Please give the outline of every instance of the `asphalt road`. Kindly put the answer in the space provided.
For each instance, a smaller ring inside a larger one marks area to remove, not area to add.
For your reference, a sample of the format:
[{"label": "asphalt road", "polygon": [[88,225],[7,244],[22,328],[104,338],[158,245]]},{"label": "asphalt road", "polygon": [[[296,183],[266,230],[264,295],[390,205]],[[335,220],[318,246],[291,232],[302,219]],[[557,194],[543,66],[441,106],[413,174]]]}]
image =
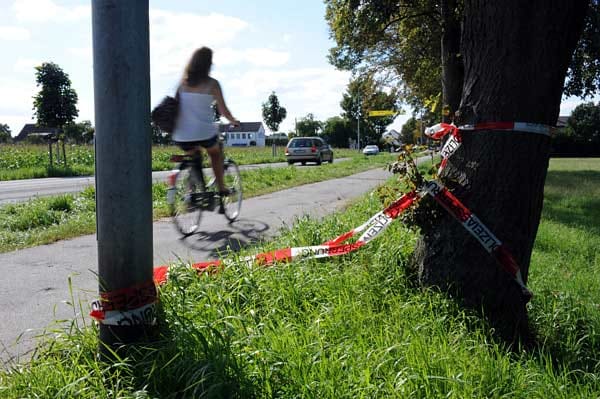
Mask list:
[{"label": "asphalt road", "polygon": [[[70,193],[79,192],[90,186],[95,186],[95,176],[86,176],[84,177],[61,177],[30,179],[6,181],[0,181],[0,205],[8,203],[22,202],[38,196],[49,196]],[[166,182],[170,171],[158,171],[152,173],[152,178],[153,182]],[[279,167],[287,165],[287,163],[275,163],[271,164],[250,165],[240,166],[240,169],[249,169],[269,166],[274,167]]]},{"label": "asphalt road", "polygon": [[[36,338],[47,329],[64,326],[64,322],[57,325],[51,324],[55,320],[77,320],[78,324],[90,323],[88,304],[97,296],[97,244],[95,234],[8,253],[0,254],[0,318],[2,325],[0,332],[0,358],[4,363],[9,359],[26,360],[35,344]],[[189,260],[194,262],[216,258],[219,252],[229,246],[235,249],[257,243],[274,235],[284,226],[293,224],[296,218],[306,214],[318,218],[341,208],[350,200],[367,192],[390,177],[390,173],[382,169],[376,169],[347,177],[319,183],[309,184],[258,197],[251,198],[244,201],[240,219],[229,226],[223,216],[216,213],[209,213],[203,216],[202,222],[203,232],[184,240],[180,239],[169,219],[154,222],[153,251],[154,265],[158,266],[178,259]],[[53,179],[37,179],[37,191],[44,185],[42,181]]]},{"label": "asphalt road", "polygon": [[[31,179],[7,181],[0,181],[0,205],[9,203],[22,202],[38,196],[48,196],[69,193],[79,192],[89,186],[95,186],[95,176],[87,176],[85,177],[60,177]],[[247,170],[268,167],[280,167],[287,166],[287,162],[245,165],[240,166],[240,170]],[[168,171],[152,172],[152,182],[166,182],[168,175],[172,172]],[[349,159],[347,158],[334,159],[334,163],[340,162]],[[308,163],[309,166],[314,164]]]}]

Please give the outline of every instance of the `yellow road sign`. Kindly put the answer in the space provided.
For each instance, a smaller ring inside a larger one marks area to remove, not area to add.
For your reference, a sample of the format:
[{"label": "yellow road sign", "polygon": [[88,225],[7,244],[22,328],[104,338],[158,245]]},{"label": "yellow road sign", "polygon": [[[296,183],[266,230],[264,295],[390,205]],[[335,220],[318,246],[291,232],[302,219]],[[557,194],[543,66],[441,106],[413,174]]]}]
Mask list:
[{"label": "yellow road sign", "polygon": [[396,114],[396,111],[390,110],[371,110],[373,111],[369,111],[368,114],[370,117],[377,116],[391,116]]}]

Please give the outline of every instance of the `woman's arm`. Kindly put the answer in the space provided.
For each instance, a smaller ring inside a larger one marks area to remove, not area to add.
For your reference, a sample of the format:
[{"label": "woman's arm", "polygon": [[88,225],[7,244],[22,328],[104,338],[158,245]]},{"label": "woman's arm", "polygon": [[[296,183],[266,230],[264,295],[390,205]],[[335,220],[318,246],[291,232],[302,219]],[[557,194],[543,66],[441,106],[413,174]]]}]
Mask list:
[{"label": "woman's arm", "polygon": [[232,115],[225,103],[219,82],[215,79],[214,82],[211,95],[212,94],[216,101],[218,112],[230,121],[234,126],[239,126],[240,122],[235,118]]}]

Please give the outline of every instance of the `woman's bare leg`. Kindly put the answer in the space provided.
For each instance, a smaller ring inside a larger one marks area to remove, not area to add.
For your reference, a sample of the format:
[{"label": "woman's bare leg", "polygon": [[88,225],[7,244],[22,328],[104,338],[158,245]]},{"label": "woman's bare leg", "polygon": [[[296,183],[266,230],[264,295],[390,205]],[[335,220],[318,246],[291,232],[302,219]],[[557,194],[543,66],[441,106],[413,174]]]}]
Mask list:
[{"label": "woman's bare leg", "polygon": [[223,160],[223,154],[219,144],[218,143],[213,146],[206,149],[211,159],[211,164],[215,177],[219,192],[225,192],[226,188],[224,183],[224,179]]}]

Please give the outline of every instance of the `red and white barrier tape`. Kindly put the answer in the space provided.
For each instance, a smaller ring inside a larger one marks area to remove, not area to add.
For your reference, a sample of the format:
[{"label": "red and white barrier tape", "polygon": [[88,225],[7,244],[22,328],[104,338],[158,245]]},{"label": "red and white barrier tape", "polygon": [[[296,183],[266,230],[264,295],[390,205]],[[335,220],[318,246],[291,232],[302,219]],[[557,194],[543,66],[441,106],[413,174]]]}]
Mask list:
[{"label": "red and white barrier tape", "polygon": [[101,299],[92,302],[90,316],[100,323],[107,325],[123,326],[142,325],[154,325],[156,321],[155,303],[157,302],[157,293],[155,284],[152,279],[143,283],[130,287],[110,292],[104,292],[100,294]]},{"label": "red and white barrier tape", "polygon": [[550,136],[554,128],[550,126],[541,124],[521,122],[488,122],[471,125],[461,125],[459,128],[451,124],[442,123],[429,127],[425,129],[425,134],[432,139],[437,140],[443,139],[446,135],[450,134],[449,138],[441,149],[440,154],[442,159],[438,171],[438,176],[445,167],[446,167],[449,157],[455,153],[462,144],[462,138],[461,131],[492,130],[502,130],[540,134]]},{"label": "red and white barrier tape", "polygon": [[[436,181],[427,181],[420,193],[413,191],[403,195],[390,206],[374,215],[363,224],[321,245],[301,247],[291,247],[249,256],[238,260],[250,266],[255,265],[267,266],[277,262],[290,262],[295,260],[312,259],[344,255],[357,250],[378,236],[402,213],[423,195],[428,194],[462,224],[465,229],[478,240],[488,253],[495,257],[502,267],[519,285],[525,298],[531,298],[532,294],[525,285],[518,265],[506,247],[489,229],[444,186]],[[101,294],[101,299],[93,302],[90,316],[102,324],[111,325],[129,325],[152,324],[156,322],[155,312],[156,292],[154,285],[167,282],[169,266],[160,266],[154,269],[151,289],[147,283],[140,286]],[[506,123],[498,122],[459,127],[442,123],[426,129],[425,133],[433,139],[442,139],[445,135],[452,134],[441,150],[442,158],[441,171],[449,157],[460,147],[462,140],[459,130],[515,130],[549,135],[552,128],[543,125],[515,122]],[[205,271],[233,264],[235,261],[225,259],[194,263],[190,266],[197,271]],[[353,243],[344,243],[362,231],[364,233]]]},{"label": "red and white barrier tape", "polygon": [[[390,224],[396,218],[406,209],[412,205],[418,198],[418,194],[414,191],[404,195],[385,209],[372,216],[367,222],[339,236],[320,245],[312,246],[286,248],[245,257],[236,262],[228,259],[194,263],[191,267],[199,271],[205,271],[241,262],[250,266],[254,265],[267,266],[277,262],[290,262],[295,260],[314,259],[344,255],[357,250],[381,234]],[[154,279],[157,284],[161,284],[167,281],[169,266],[161,266],[154,269]],[[364,231],[364,233],[353,243],[344,243],[349,239]]]},{"label": "red and white barrier tape", "polygon": [[490,230],[443,185],[436,181],[428,181],[425,186],[425,190],[429,194],[445,209],[456,219],[457,219],[470,234],[475,237],[488,253],[495,257],[502,267],[517,283],[520,287],[524,296],[528,299],[532,297],[532,294],[525,285],[518,265],[506,247]]},{"label": "red and white barrier tape", "polygon": [[[403,212],[407,209],[423,195],[429,194],[445,209],[462,224],[465,229],[476,238],[486,251],[495,257],[503,269],[517,282],[526,298],[531,298],[532,294],[524,284],[518,265],[506,247],[480,220],[440,183],[436,181],[427,181],[424,186],[422,192],[413,191],[403,195],[390,206],[374,215],[365,223],[320,245],[314,246],[284,248],[247,257],[240,260],[249,266],[256,265],[267,266],[277,262],[290,262],[296,260],[312,259],[344,255],[357,250],[378,236]],[[237,262],[230,260],[216,260],[212,261],[195,263],[191,267],[199,271],[205,271],[230,265]],[[168,278],[168,266],[161,266],[154,269],[154,279],[157,284],[165,283]],[[361,232],[363,233],[354,243],[344,243]]]}]

